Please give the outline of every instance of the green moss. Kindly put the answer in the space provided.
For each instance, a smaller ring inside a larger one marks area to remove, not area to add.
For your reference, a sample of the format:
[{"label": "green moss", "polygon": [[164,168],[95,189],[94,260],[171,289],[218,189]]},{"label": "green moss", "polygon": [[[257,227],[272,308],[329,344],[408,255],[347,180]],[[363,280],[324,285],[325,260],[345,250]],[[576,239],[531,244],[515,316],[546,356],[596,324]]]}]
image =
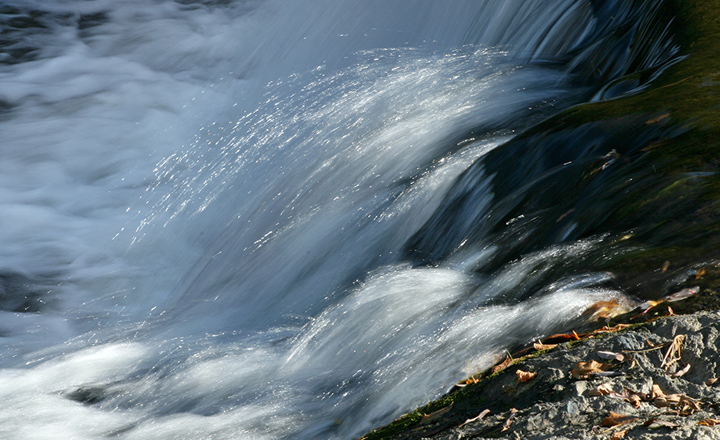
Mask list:
[{"label": "green moss", "polygon": [[616,253],[614,257],[604,262],[603,269],[626,274],[625,279],[659,269],[665,261],[671,261],[675,267],[717,258],[720,247],[720,62],[720,5],[715,1],[704,0],[678,1],[670,2],[681,21],[681,37],[687,58],[668,69],[649,90],[636,95],[608,101],[577,106],[558,116],[552,125],[567,127],[598,120],[618,118],[641,112],[649,115],[645,125],[659,124],[676,127],[684,133],[647,145],[635,160],[637,169],[645,169],[635,177],[644,183],[635,185],[636,189],[625,194],[620,207],[607,218],[604,226],[609,230],[634,232],[634,240],[625,244],[626,249],[642,248],[625,253]]}]

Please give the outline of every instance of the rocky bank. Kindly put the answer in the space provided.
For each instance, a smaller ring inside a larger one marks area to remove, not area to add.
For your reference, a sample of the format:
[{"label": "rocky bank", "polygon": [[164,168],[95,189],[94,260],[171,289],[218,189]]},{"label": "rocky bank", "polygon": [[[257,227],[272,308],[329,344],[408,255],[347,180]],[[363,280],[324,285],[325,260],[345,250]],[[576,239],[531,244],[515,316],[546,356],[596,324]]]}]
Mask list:
[{"label": "rocky bank", "polygon": [[536,346],[540,351],[523,359],[506,361],[487,373],[485,378],[467,380],[453,393],[454,397],[440,401],[417,412],[412,422],[394,433],[392,425],[372,433],[365,438],[426,439],[442,440],[495,438],[514,439],[720,439],[720,382],[715,382],[720,375],[720,311],[703,311],[687,315],[660,317],[642,324],[606,327],[576,339],[548,347]]}]

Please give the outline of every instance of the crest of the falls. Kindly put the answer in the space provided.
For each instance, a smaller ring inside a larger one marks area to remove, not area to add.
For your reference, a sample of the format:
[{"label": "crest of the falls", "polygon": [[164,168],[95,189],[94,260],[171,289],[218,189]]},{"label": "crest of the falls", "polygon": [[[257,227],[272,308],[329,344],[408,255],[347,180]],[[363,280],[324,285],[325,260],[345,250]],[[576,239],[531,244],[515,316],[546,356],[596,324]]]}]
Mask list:
[{"label": "crest of the falls", "polygon": [[[660,2],[518,1],[337,1],[234,0],[70,1],[10,0],[0,10],[0,90],[0,335],[6,349],[0,356],[0,432],[4,438],[313,438],[352,438],[441,393],[465,375],[487,366],[505,349],[577,322],[586,308],[600,299],[628,300],[607,287],[608,273],[555,276],[609,237],[545,243],[509,261],[500,241],[477,240],[479,213],[498,202],[480,158],[534,124],[564,108],[591,98],[603,86],[638,68],[650,81],[675,52],[669,28],[652,17]],[[522,240],[533,232],[526,221],[507,221],[508,236]],[[407,247],[421,240],[420,257],[409,260]],[[653,42],[641,51],[630,43],[642,37]]]}]

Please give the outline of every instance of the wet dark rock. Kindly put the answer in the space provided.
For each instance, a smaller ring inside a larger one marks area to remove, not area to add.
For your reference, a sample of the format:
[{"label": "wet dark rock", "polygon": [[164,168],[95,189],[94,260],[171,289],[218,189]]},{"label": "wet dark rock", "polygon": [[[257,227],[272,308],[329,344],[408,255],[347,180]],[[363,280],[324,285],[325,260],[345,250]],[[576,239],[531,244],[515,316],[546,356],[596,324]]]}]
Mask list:
[{"label": "wet dark rock", "polygon": [[103,387],[81,387],[65,395],[69,399],[83,404],[92,405],[98,403],[109,397],[107,390]]}]

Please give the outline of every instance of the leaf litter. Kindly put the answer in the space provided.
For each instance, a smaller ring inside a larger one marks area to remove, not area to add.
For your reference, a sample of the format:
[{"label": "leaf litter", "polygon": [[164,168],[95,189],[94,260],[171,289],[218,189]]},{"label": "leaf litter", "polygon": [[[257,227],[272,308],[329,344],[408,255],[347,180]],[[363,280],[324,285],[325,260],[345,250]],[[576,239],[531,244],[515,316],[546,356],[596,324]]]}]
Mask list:
[{"label": "leaf litter", "polygon": [[[607,350],[595,350],[596,356],[606,362],[599,362],[592,360],[585,362],[577,362],[571,372],[571,378],[578,380],[583,380],[624,374],[620,368],[630,369],[640,365],[640,374],[647,373],[647,364],[637,364],[633,354],[642,356],[649,352],[668,348],[663,357],[659,367],[670,377],[679,378],[687,374],[691,367],[689,363],[682,361],[684,343],[688,336],[682,334],[674,336],[672,342],[657,344],[645,339],[649,348],[638,350],[623,350],[619,352]],[[619,393],[610,382],[605,382],[584,393],[588,396],[622,400],[639,409],[644,404],[665,411],[658,414],[669,414],[678,417],[686,417],[702,410],[702,401],[681,393],[666,394],[657,383],[653,384],[650,393],[637,392],[625,386]],[[579,334],[575,332],[553,335],[533,344],[530,350],[540,351],[554,349],[559,345],[553,342],[585,339],[626,329],[630,324],[619,324],[612,327],[606,326],[588,333]],[[659,419],[657,414],[642,422],[643,417],[616,413],[612,413],[602,420],[603,426],[612,426],[604,432],[615,430],[614,426],[623,426],[639,422],[648,429],[664,427],[673,429],[680,426],[676,422]],[[499,372],[524,359],[515,359],[508,353],[502,362],[490,369],[493,374]],[[697,293],[696,288],[682,290],[663,299],[670,302],[680,300]],[[530,372],[519,369],[515,371],[517,383],[529,382],[537,377],[537,372]],[[516,419],[517,410],[513,408],[510,415],[503,424],[502,431],[507,431]],[[480,421],[490,413],[490,409],[486,409],[477,416],[466,420],[461,426]],[[713,426],[720,424],[720,419],[707,418],[697,422],[698,425]],[[613,433],[612,438],[623,438],[632,427]],[[704,384],[709,387],[716,384],[718,378],[710,378]],[[684,365],[674,373],[669,371],[672,365]],[[449,411],[449,407],[423,417],[423,421],[441,411]],[[465,383],[477,383],[479,379],[468,379]],[[670,308],[668,316],[676,317]]]}]

